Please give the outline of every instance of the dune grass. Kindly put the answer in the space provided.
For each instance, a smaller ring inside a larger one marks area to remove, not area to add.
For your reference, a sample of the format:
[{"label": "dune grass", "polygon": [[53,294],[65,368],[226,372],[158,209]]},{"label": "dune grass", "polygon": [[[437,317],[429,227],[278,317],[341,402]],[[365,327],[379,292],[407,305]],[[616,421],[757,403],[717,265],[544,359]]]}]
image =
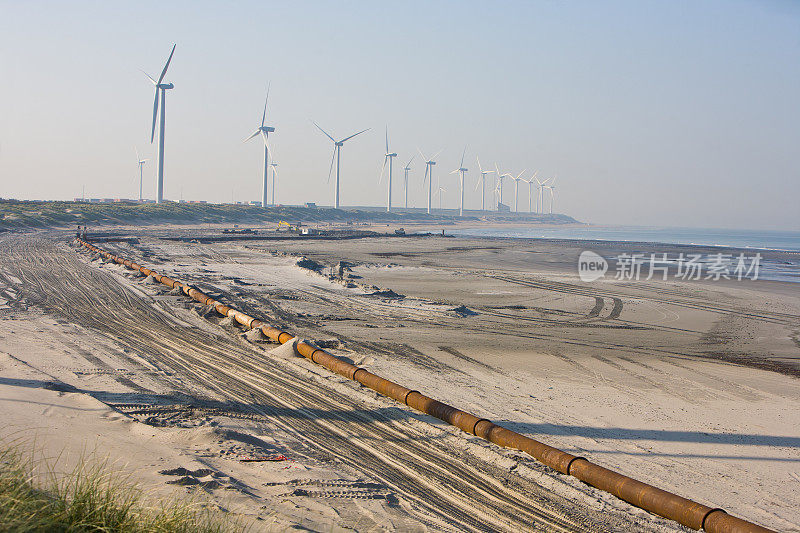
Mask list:
[{"label": "dune grass", "polygon": [[106,462],[80,461],[78,466],[70,472],[57,474],[55,468],[59,462],[34,462],[29,452],[21,452],[21,446],[0,443],[0,532],[104,532],[223,533],[246,530],[240,520],[209,509],[191,497],[186,500],[152,500],[125,476],[110,470]]}]

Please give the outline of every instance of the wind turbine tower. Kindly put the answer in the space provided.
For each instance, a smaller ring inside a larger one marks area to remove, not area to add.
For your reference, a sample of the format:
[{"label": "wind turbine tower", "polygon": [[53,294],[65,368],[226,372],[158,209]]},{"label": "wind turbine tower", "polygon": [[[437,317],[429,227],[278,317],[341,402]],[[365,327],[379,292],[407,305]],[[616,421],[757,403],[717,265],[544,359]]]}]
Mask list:
[{"label": "wind turbine tower", "polygon": [[502,196],[503,188],[503,178],[508,177],[512,177],[512,175],[508,173],[501,173],[497,164],[495,164],[497,176],[497,183],[495,191],[498,198],[498,203],[496,207],[499,212],[499,204],[502,204],[503,200],[503,194]]},{"label": "wind turbine tower", "polygon": [[156,202],[159,203],[163,202],[163,184],[164,162],[165,115],[165,101],[166,91],[174,88],[173,83],[163,83],[164,78],[174,53],[176,45],[174,44],[167,61],[157,81],[146,74],[155,87],[155,96],[153,110],[153,117],[151,135],[151,145],[154,139],[155,135],[156,120],[159,115],[159,99],[161,108],[160,119],[158,154],[157,181]]},{"label": "wind turbine tower", "polygon": [[272,168],[272,192],[271,205],[276,205],[275,202],[276,179],[277,169],[278,163],[273,160],[270,164]]},{"label": "wind turbine tower", "polygon": [[441,212],[442,208],[442,201],[443,193],[446,192],[446,189],[440,186],[439,186],[436,191],[435,195],[438,195],[439,205],[439,209]]},{"label": "wind turbine tower", "polygon": [[[260,135],[263,139],[264,147],[263,172],[262,191],[262,207],[267,207],[268,203],[269,153],[268,135],[276,130],[275,128],[270,126],[265,125],[266,112],[269,94],[269,86],[268,86],[262,118],[261,124],[253,134],[244,141],[246,142]],[[274,197],[274,189],[273,191],[273,199]]]},{"label": "wind turbine tower", "polygon": [[476,157],[479,168],[481,176],[480,181],[476,185],[476,191],[479,186],[482,192],[481,197],[481,210],[485,211],[485,178],[486,174],[489,174],[495,171],[490,170],[483,170],[480,163],[479,158]]},{"label": "wind turbine tower", "polygon": [[397,156],[397,153],[392,153],[389,151],[388,132],[388,125],[386,131],[386,150],[380,177],[378,183],[382,182],[383,174],[385,170],[387,159],[389,164],[389,169],[387,193],[387,212],[391,212],[392,200],[392,159]]},{"label": "wind turbine tower", "polygon": [[519,212],[518,207],[518,203],[519,181],[523,181],[522,174],[527,170],[524,170],[516,176],[510,176],[513,181],[514,179],[515,185],[514,208],[514,212]]},{"label": "wind turbine tower", "polygon": [[527,182],[529,186],[529,213],[533,212],[532,206],[533,206],[532,202],[533,196],[533,182],[536,181],[538,182],[538,179],[536,179],[538,172],[535,172],[533,176],[530,179],[526,180],[522,180]]},{"label": "wind turbine tower", "polygon": [[139,202],[141,203],[143,199],[143,167],[145,163],[150,159],[141,159],[137,149],[135,148],[140,173],[139,188]]},{"label": "wind turbine tower", "polygon": [[404,168],[404,187],[405,207],[407,210],[408,206],[408,185],[409,173],[411,169],[410,164],[414,158],[413,156],[407,163]]},{"label": "wind turbine tower", "polygon": [[554,185],[556,178],[555,176],[553,179],[547,187],[548,190],[549,188],[550,194],[550,199],[549,214],[553,214],[554,192],[555,187]]},{"label": "wind turbine tower", "polygon": [[418,149],[419,152],[426,164],[425,177],[424,175],[423,187],[427,179],[428,183],[427,210],[428,215],[431,213],[432,187],[432,175],[433,167],[436,163],[435,158],[440,154],[442,150],[438,152],[432,157],[429,159],[426,158],[422,152]]},{"label": "wind turbine tower", "polygon": [[540,182],[537,178],[538,187],[537,208],[537,213],[544,214],[544,191],[547,187],[547,183],[549,182],[551,178],[548,178]]},{"label": "wind turbine tower", "polygon": [[460,195],[459,212],[459,216],[463,216],[464,194],[465,175],[468,169],[464,167],[464,158],[466,149],[466,145],[461,158],[460,168],[452,171],[451,174],[458,173],[460,178]]},{"label": "wind turbine tower", "polygon": [[339,210],[340,204],[340,156],[341,148],[346,141],[356,136],[369,130],[370,128],[365,129],[347,137],[337,141],[317,124],[318,123],[312,121],[316,127],[334,143],[334,145],[328,177],[328,182],[329,182],[333,167],[334,159],[336,163],[335,201],[334,202],[334,207]]}]

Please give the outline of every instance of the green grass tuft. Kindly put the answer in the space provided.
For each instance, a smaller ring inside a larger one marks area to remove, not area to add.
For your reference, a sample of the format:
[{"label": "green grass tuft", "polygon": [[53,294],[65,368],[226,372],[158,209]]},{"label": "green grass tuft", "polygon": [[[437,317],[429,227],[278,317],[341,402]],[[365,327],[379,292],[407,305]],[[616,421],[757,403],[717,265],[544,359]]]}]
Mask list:
[{"label": "green grass tuft", "polygon": [[191,498],[185,501],[175,499],[154,501],[147,499],[142,491],[126,477],[111,471],[105,462],[93,463],[84,460],[72,472],[57,475],[50,464],[36,464],[19,451],[21,447],[2,445],[0,449],[0,532],[77,532],[118,532],[131,533],[148,532],[171,533],[225,533],[246,530],[239,519],[224,517],[220,512],[212,511]]}]

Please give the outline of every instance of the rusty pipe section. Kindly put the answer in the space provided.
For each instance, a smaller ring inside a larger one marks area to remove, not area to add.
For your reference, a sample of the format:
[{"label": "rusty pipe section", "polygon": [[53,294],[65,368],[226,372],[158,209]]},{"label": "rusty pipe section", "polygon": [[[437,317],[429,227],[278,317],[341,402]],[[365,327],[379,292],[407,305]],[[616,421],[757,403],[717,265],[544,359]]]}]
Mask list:
[{"label": "rusty pipe section", "polygon": [[[582,457],[575,456],[424,395],[418,391],[409,389],[347,362],[303,340],[298,340],[294,346],[296,353],[329,370],[419,411],[435,417],[471,434],[501,446],[522,451],[560,473],[573,476],[590,485],[607,492],[633,505],[696,530],[703,529],[711,533],[770,533],[768,529],[730,515],[721,509],[709,507],[597,465]],[[264,335],[280,344],[291,341],[295,336],[216,300],[190,285],[159,274],[147,268],[104,251],[85,241],[77,240],[84,247],[128,268],[140,271],[168,287],[181,289],[182,293],[205,305],[213,306],[217,312],[248,328],[260,328]]]}]

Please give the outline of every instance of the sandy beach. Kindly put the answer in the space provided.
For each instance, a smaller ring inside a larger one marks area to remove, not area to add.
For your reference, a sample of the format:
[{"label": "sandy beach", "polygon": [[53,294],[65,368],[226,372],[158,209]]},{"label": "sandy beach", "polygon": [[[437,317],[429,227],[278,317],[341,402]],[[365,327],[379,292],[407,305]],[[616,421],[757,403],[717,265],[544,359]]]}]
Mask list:
[{"label": "sandy beach", "polygon": [[[800,531],[800,425],[800,284],[773,281],[579,280],[575,264],[586,243],[515,239],[408,237],[326,240],[185,242],[172,237],[189,234],[219,235],[219,228],[109,228],[115,237],[136,236],[97,245],[185,281],[310,340],[382,376],[607,467],[779,531]],[[483,530],[680,531],[685,529],[544,467],[524,455],[491,445],[385,399],[241,330],[177,294],[71,248],[66,232],[0,236],[0,408],[5,414],[0,436],[34,438],[47,455],[95,450],[161,493],[190,491],[251,519],[261,529],[445,531]],[[633,243],[591,243],[591,250],[606,254],[640,250]]]}]

